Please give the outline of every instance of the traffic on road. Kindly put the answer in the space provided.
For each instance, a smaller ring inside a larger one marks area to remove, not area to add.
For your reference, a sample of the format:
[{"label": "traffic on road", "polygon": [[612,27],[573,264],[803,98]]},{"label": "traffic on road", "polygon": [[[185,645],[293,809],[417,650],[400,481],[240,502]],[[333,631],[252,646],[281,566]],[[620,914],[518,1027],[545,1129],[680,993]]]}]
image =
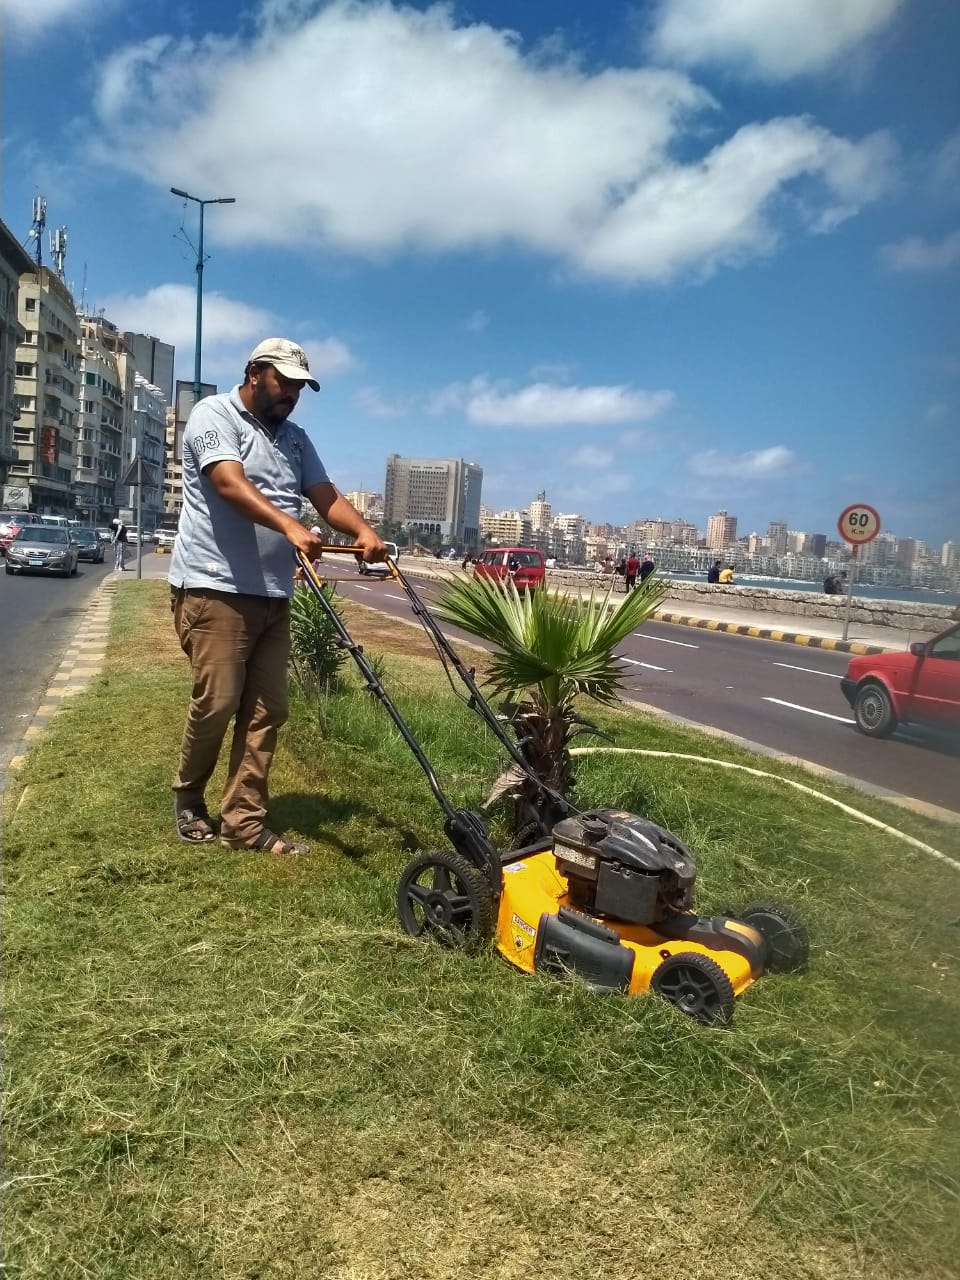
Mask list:
[{"label": "traffic on road", "polygon": [[[620,647],[619,656],[629,670],[625,693],[629,699],[661,710],[696,726],[717,729],[769,750],[833,771],[877,788],[960,813],[960,737],[925,727],[900,725],[892,735],[879,742],[858,732],[854,717],[840,687],[851,661],[849,654],[662,623],[650,622]],[[324,563],[324,575],[336,579],[339,590],[348,597],[396,617],[409,617],[409,602],[394,582],[358,580],[355,568],[346,562],[338,566],[332,557]],[[416,587],[428,604],[438,600],[440,585],[419,578]]]}]

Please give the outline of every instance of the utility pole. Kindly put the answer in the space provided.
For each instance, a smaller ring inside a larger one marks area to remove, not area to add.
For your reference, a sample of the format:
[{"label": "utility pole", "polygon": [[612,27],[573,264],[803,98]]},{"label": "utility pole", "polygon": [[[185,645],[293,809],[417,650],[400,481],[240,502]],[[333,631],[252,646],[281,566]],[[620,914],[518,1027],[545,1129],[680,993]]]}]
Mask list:
[{"label": "utility pole", "polygon": [[194,379],[194,404],[198,403],[201,396],[202,297],[202,284],[204,264],[204,210],[207,205],[216,204],[232,204],[236,202],[235,197],[201,199],[181,189],[170,188],[171,193],[185,200],[193,201],[199,205],[199,237],[196,266],[197,280]]}]

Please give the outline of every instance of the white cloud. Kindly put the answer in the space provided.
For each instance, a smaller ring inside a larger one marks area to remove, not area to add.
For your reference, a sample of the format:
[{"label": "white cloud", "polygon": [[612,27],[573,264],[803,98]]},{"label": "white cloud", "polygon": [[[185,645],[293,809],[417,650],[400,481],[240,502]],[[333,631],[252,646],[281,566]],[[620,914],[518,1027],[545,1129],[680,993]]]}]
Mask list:
[{"label": "white cloud", "polygon": [[786,118],[742,127],[732,138],[716,147],[702,162],[690,165],[664,165],[640,183],[583,243],[581,266],[596,274],[665,281],[695,263],[701,273],[773,250],[782,238],[773,214],[788,185],[793,183],[803,200],[794,202],[793,211],[814,231],[829,230],[854,212],[864,200],[876,198],[887,185],[894,149],[886,135],[876,134],[855,146],[802,119]]},{"label": "white cloud", "polygon": [[410,410],[410,402],[404,399],[387,400],[376,386],[365,386],[358,391],[353,398],[355,403],[371,417],[381,419],[391,419],[403,416]]},{"label": "white cloud", "polygon": [[749,451],[739,455],[724,454],[716,450],[709,450],[693,455],[688,462],[688,467],[695,475],[708,478],[724,477],[751,480],[776,478],[801,470],[803,465],[793,451],[780,445],[754,451]]},{"label": "white cloud", "polygon": [[490,316],[484,309],[476,309],[465,319],[463,328],[468,332],[475,333],[481,333],[488,328],[490,323]]},{"label": "white cloud", "polygon": [[[140,295],[117,295],[104,299],[102,304],[106,313],[119,328],[148,333],[178,347],[193,347],[195,339],[196,293],[190,286],[172,283],[157,286]],[[273,331],[277,320],[269,311],[232,299],[212,291],[203,294],[203,341],[213,346],[257,340]]]},{"label": "white cloud", "polygon": [[603,449],[589,445],[585,445],[573,453],[569,460],[573,466],[591,469],[600,469],[608,467],[615,457],[615,452],[611,449]]},{"label": "white cloud", "polygon": [[[101,304],[106,315],[122,330],[148,333],[178,348],[181,358],[185,351],[193,352],[195,340],[196,292],[190,286],[172,283],[157,286],[140,295],[116,295],[105,298]],[[265,337],[283,334],[283,322],[272,312],[210,291],[203,294],[202,338],[205,358],[212,364],[230,364],[241,369],[251,349]],[[345,343],[336,338],[310,340],[297,334],[297,339],[307,352],[312,372],[319,376],[332,377],[354,366],[355,360]]]},{"label": "white cloud", "polygon": [[940,271],[952,268],[960,261],[960,229],[949,234],[939,241],[929,241],[917,236],[884,246],[881,254],[887,266],[896,271]]},{"label": "white cloud", "polygon": [[824,70],[860,47],[889,24],[906,0],[702,0],[661,0],[650,42],[653,52],[665,61],[686,66],[706,64],[733,64],[768,80],[780,80]]},{"label": "white cloud", "polygon": [[514,392],[503,386],[495,386],[482,376],[466,384],[453,384],[433,394],[429,402],[429,412],[441,413],[460,409],[473,424],[480,426],[532,429],[573,426],[606,425],[647,420],[665,411],[673,402],[674,394],[669,390],[643,391],[620,385],[568,386],[538,381]]},{"label": "white cloud", "polygon": [[[891,149],[884,141],[847,142],[801,118],[756,124],[683,166],[670,159],[680,148],[702,150],[702,115],[717,108],[710,95],[681,72],[655,68],[582,69],[571,57],[524,51],[516,34],[478,22],[457,24],[452,7],[398,8],[387,2],[360,4],[337,0],[320,8],[291,0],[266,4],[255,37],[179,40],[160,35],[106,59],[95,98],[94,157],[157,184],[235,195],[238,202],[214,221],[213,236],[239,244],[329,248],[371,257],[416,248],[438,252],[518,246],[612,279],[658,280],[768,251],[778,241],[777,197],[803,179],[803,227],[822,230],[857,210],[881,189]],[[738,188],[736,164],[746,166],[746,182]]]},{"label": "white cloud", "polygon": [[92,24],[105,18],[117,7],[117,0],[4,0],[3,15],[5,29],[18,39],[30,41],[49,34],[58,25],[89,28]]},{"label": "white cloud", "polygon": [[633,488],[633,479],[619,470],[591,476],[588,484],[577,484],[562,486],[558,489],[558,495],[565,505],[575,508],[596,508],[599,499],[609,495],[614,495],[626,492]]}]

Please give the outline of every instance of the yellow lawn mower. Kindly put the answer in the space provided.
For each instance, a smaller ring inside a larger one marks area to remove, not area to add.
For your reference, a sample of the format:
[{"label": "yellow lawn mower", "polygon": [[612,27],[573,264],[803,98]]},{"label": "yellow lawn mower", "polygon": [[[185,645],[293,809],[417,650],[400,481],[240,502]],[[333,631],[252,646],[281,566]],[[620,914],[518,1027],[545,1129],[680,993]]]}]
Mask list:
[{"label": "yellow lawn mower", "polygon": [[[596,991],[637,995],[654,992],[702,1023],[726,1027],[732,1018],[735,1000],[765,972],[798,970],[807,962],[809,946],[805,929],[788,907],[772,902],[757,903],[735,914],[703,916],[694,911],[695,856],[674,834],[643,817],[615,808],[594,808],[578,813],[568,800],[535,777],[498,716],[417,593],[392,559],[387,560],[390,575],[400,584],[442,662],[457,696],[479,715],[516,764],[540,788],[555,819],[541,837],[519,849],[497,851],[481,813],[452,806],[425,753],[326,596],[312,564],[297,553],[304,585],[321,603],[343,647],[352,655],[373,695],[381,702],[418,762],[444,814],[444,831],[453,848],[421,852],[404,867],[397,888],[399,922],[407,934],[451,948],[474,950],[492,941],[504,959],[522,971],[562,977],[576,975]],[[356,552],[357,548],[325,547],[324,552]],[[462,694],[453,680],[451,667],[467,692]]]}]

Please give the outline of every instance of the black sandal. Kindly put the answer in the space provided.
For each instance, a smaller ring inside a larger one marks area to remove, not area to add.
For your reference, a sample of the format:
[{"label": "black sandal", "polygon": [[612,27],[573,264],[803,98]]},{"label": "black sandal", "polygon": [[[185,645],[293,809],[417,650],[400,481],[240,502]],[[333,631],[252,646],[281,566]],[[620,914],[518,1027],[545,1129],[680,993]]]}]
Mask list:
[{"label": "black sandal", "polygon": [[181,806],[179,800],[174,799],[174,815],[177,835],[181,841],[194,845],[212,842],[216,836],[216,831],[205,803],[202,800]]},{"label": "black sandal", "polygon": [[276,856],[299,855],[309,854],[310,848],[306,843],[289,840],[279,835],[268,828],[263,828],[258,836],[253,842],[247,843],[237,842],[221,836],[220,844],[226,848],[236,850],[261,851],[270,853]]}]

